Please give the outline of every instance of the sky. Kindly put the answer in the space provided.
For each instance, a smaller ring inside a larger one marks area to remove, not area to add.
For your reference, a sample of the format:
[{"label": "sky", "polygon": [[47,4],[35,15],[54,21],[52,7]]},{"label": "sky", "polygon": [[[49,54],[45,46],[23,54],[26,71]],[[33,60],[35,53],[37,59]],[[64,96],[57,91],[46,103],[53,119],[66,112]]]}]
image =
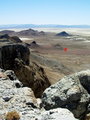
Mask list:
[{"label": "sky", "polygon": [[90,0],[0,0],[0,25],[7,24],[52,24],[69,25],[90,25]]}]

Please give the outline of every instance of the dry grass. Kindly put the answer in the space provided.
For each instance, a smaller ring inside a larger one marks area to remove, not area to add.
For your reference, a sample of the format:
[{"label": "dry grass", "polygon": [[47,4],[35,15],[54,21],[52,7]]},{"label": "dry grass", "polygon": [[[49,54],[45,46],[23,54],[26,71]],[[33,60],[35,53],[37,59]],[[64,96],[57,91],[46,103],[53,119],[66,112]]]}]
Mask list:
[{"label": "dry grass", "polygon": [[90,120],[90,114],[87,114],[84,120]]},{"label": "dry grass", "polygon": [[14,111],[10,112],[8,112],[5,117],[5,120],[19,120],[20,118],[20,116],[18,112]]}]

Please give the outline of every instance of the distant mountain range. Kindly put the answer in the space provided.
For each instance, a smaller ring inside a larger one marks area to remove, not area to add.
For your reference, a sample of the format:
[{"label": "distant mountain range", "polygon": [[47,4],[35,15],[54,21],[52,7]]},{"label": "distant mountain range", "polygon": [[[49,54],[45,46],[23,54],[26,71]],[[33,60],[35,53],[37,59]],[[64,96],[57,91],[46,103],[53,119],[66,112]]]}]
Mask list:
[{"label": "distant mountain range", "polygon": [[39,32],[39,31],[31,29],[26,29],[28,30],[22,30],[18,32],[17,32],[10,30],[2,30],[0,31],[0,35],[7,34],[5,35],[16,36],[44,36],[46,33],[42,31]]},{"label": "distant mountain range", "polygon": [[0,25],[0,29],[11,29],[16,28],[16,29],[20,28],[24,29],[22,28],[38,28],[36,27],[41,28],[90,28],[90,25],[62,25],[48,24],[43,24],[39,25],[35,24],[11,24],[9,25]]}]

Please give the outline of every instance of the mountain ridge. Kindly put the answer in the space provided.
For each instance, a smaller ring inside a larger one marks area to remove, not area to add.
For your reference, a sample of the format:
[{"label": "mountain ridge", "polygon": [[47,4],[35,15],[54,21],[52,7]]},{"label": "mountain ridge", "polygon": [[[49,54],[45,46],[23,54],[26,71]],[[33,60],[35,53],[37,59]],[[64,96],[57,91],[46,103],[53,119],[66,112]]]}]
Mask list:
[{"label": "mountain ridge", "polygon": [[0,29],[4,29],[17,28],[38,28],[36,27],[40,28],[44,28],[42,27],[49,28],[90,28],[90,25],[67,25],[53,24],[7,24],[5,25],[0,25]]}]

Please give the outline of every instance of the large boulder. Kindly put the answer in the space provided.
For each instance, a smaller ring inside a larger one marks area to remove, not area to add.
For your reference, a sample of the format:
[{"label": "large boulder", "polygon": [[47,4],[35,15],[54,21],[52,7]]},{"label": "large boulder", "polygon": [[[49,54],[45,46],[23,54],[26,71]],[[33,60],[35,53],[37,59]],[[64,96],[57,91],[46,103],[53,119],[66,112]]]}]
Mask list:
[{"label": "large boulder", "polygon": [[80,118],[87,112],[89,101],[90,103],[90,96],[88,92],[89,91],[90,93],[90,79],[87,78],[90,78],[90,70],[86,70],[88,71],[84,71],[65,77],[55,84],[51,86],[45,90],[42,96],[43,105],[46,110],[52,109],[53,108],[57,108],[61,107],[62,108],[66,108],[70,110],[74,115],[76,118]]},{"label": "large boulder", "polygon": [[54,109],[47,111],[42,112],[40,116],[36,117],[39,119],[37,120],[79,120],[77,119],[76,119],[70,111],[66,109],[58,108],[56,109]]}]

